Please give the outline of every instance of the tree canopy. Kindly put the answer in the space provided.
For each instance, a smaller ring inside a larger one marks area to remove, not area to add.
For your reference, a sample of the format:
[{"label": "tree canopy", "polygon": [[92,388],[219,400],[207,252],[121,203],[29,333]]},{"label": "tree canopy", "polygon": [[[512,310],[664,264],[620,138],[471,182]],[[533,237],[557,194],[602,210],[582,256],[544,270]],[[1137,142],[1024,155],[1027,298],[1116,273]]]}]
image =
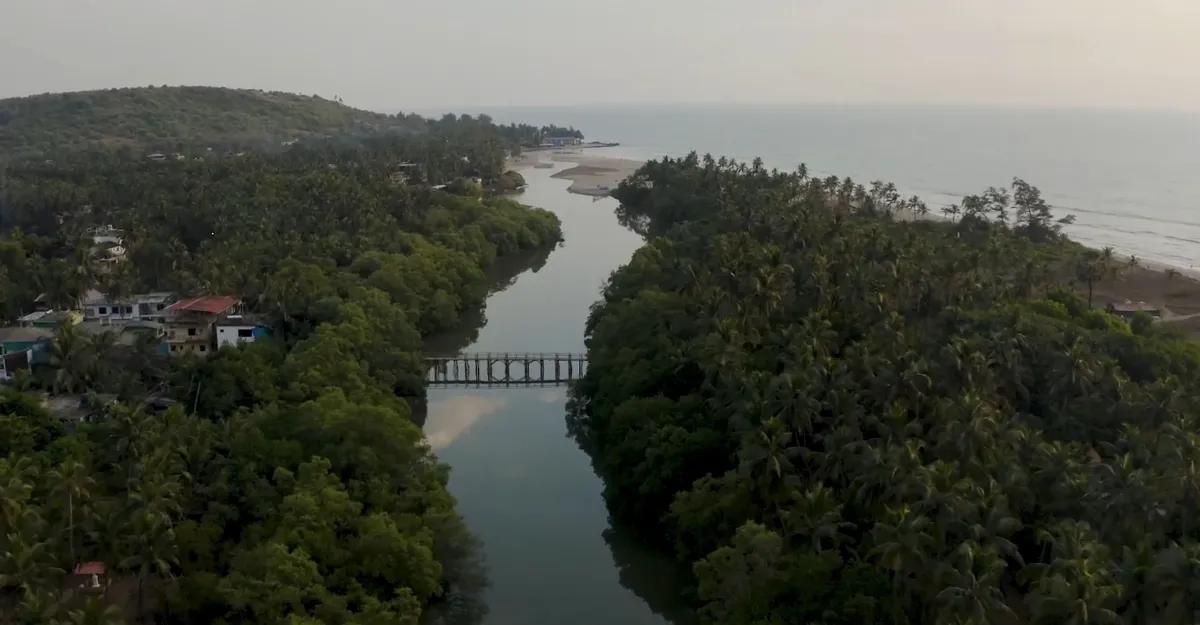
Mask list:
[{"label": "tree canopy", "polygon": [[[27,623],[252,623],[413,624],[436,615],[477,623],[485,609],[478,599],[488,580],[475,539],[466,529],[446,488],[449,469],[432,456],[408,403],[424,397],[421,341],[478,309],[488,289],[485,271],[501,260],[548,252],[562,237],[555,215],[486,191],[502,188],[503,160],[513,143],[488,122],[455,119],[413,136],[368,140],[352,148],[328,141],[271,154],[158,163],[116,154],[82,154],[13,165],[2,184],[4,238],[0,243],[0,293],[9,319],[40,291],[65,308],[77,305],[85,290],[96,285],[114,297],[151,290],[237,296],[270,322],[271,338],[219,351],[207,358],[154,356],[135,346],[119,361],[111,338],[86,336],[69,323],[59,328],[50,346],[50,376],[0,390],[2,508],[0,523],[0,621]],[[23,387],[40,385],[54,396],[90,391],[116,394],[118,402],[92,407],[93,421],[61,420]],[[90,261],[91,227],[111,224],[122,236],[128,260],[103,272]],[[100,590],[92,593],[72,570],[90,561],[107,567]],[[433,188],[461,178],[478,179],[481,194],[458,195]]]},{"label": "tree canopy", "polygon": [[1200,349],[1142,316],[1130,323],[1088,305],[1070,268],[1104,260],[1067,240],[1036,189],[1022,181],[965,199],[945,222],[898,218],[928,212],[917,200],[900,198],[890,186],[778,170],[694,156],[650,162],[617,190],[620,217],[650,239],[608,282],[587,323],[588,371],[573,392],[568,426],[605,481],[605,499],[615,518],[691,567],[704,620],[724,625],[892,623],[1192,623],[1200,619],[1200,597],[1193,583],[1200,563],[1200,463],[1196,418],[1200,404]]}]

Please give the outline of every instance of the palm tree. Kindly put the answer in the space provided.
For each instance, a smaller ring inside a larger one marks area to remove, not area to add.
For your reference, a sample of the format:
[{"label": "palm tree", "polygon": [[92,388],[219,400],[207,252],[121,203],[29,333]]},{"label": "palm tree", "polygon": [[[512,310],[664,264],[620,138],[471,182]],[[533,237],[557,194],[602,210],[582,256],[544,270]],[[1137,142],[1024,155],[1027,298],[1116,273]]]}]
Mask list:
[{"label": "palm tree", "polygon": [[102,277],[100,284],[100,289],[110,303],[115,304],[120,318],[125,319],[125,310],[128,304],[127,300],[133,293],[134,289],[132,269],[128,263],[121,262],[110,272]]},{"label": "palm tree", "polygon": [[1016,615],[1007,604],[1001,586],[1006,567],[1004,560],[994,553],[982,548],[973,541],[965,541],[956,548],[950,561],[942,565],[941,578],[944,585],[934,598],[939,605],[937,622],[958,625],[991,625],[997,623],[1006,623]]},{"label": "palm tree", "polygon": [[1200,545],[1192,541],[1182,544],[1174,544],[1159,552],[1156,562],[1149,574],[1150,584],[1158,598],[1158,606],[1162,611],[1164,625],[1180,625],[1196,623],[1200,617]]},{"label": "palm tree", "polygon": [[[120,569],[134,573],[137,577],[137,595],[138,613],[144,621],[146,615],[144,599],[146,585],[153,577],[171,577],[178,549],[175,540],[175,533],[168,520],[152,513],[151,509],[147,508],[136,513],[134,522],[135,532],[126,546],[129,555],[120,562]],[[156,502],[146,502],[152,506]]]},{"label": "palm tree", "polygon": [[120,611],[116,606],[106,603],[101,597],[91,596],[86,601],[82,607],[69,613],[69,625],[121,625],[123,622]]},{"label": "palm tree", "polygon": [[66,500],[68,523],[67,528],[70,558],[71,566],[77,564],[75,545],[76,511],[77,506],[82,506],[85,514],[91,488],[95,486],[95,480],[89,475],[85,465],[74,459],[66,459],[61,466],[51,472],[50,477],[55,483],[55,492]]},{"label": "palm tree", "polygon": [[89,382],[89,373],[92,369],[93,355],[88,338],[79,327],[68,321],[57,327],[49,349],[51,363],[56,369],[53,389],[55,393],[71,393],[86,387]]}]

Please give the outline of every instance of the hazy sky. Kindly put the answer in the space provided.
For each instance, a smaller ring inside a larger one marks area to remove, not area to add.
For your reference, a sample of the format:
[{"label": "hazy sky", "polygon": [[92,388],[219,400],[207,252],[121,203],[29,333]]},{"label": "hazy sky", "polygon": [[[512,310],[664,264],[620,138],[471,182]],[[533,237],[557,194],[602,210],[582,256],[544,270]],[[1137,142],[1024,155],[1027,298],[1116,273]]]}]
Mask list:
[{"label": "hazy sky", "polygon": [[376,110],[494,105],[671,102],[941,102],[1157,107],[1200,110],[1200,0],[0,0],[0,97],[55,91],[155,84],[196,84],[266,88],[341,97],[349,104]]}]

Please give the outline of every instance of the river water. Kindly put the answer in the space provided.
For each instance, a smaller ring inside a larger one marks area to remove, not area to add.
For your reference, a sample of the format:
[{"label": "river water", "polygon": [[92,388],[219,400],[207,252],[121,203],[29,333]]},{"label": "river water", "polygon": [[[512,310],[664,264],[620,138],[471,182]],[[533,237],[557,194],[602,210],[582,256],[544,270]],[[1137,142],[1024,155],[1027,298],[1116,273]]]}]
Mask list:
[{"label": "river water", "polygon": [[[601,495],[602,485],[586,456],[567,435],[565,421],[566,388],[506,388],[502,389],[430,389],[424,427],[427,438],[441,460],[452,468],[449,486],[471,530],[481,538],[492,582],[484,598],[489,609],[485,625],[631,625],[684,624],[690,619],[680,595],[681,575],[668,557],[645,550],[611,527]],[[529,185],[519,201],[556,212],[562,223],[565,242],[528,271],[505,279],[506,286],[488,299],[485,323],[464,352],[584,352],[583,332],[589,309],[610,273],[628,260],[643,241],[618,224],[613,212],[615,201],[568,194],[569,181],[550,178],[552,173],[570,165],[556,164],[555,169],[527,169],[521,172]]]}]

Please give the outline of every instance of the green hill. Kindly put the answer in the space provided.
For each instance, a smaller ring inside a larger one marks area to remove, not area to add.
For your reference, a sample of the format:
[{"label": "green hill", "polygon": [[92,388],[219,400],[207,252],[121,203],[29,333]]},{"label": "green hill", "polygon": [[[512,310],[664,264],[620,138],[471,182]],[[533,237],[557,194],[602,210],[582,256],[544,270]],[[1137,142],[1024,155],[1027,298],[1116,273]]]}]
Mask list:
[{"label": "green hill", "polygon": [[362,135],[420,130],[426,124],[419,116],[388,115],[356,109],[332,100],[289,93],[212,87],[147,87],[47,94],[0,100],[0,157],[45,155],[78,149],[127,147],[151,150],[170,150],[205,145],[228,147],[276,145],[280,142],[309,136]]}]

